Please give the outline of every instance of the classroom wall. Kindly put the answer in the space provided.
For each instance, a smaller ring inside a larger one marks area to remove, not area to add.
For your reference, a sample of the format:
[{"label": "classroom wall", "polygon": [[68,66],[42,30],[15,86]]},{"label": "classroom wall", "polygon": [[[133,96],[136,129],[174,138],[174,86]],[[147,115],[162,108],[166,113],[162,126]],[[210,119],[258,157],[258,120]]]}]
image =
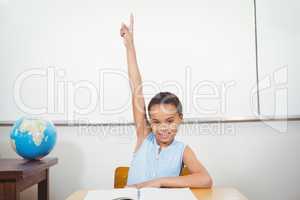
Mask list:
[{"label": "classroom wall", "polygon": [[0,73],[6,79],[0,79],[1,109],[0,121],[13,121],[24,115],[32,115],[52,120],[67,121],[77,120],[92,123],[120,123],[133,121],[131,109],[131,93],[127,73],[126,54],[122,39],[119,34],[121,22],[128,23],[130,11],[135,15],[134,36],[138,61],[144,85],[143,89],[146,103],[156,94],[161,91],[169,91],[179,96],[185,111],[185,118],[214,117],[253,117],[257,111],[255,94],[256,82],[254,21],[253,0],[246,1],[226,0],[181,1],[165,0],[141,0],[137,1],[125,0],[119,2],[95,0],[84,1],[64,0],[60,1],[46,0],[29,0],[25,1],[12,1],[2,6],[0,0],[0,55],[5,55],[0,58]]},{"label": "classroom wall", "polygon": [[[229,124],[207,124],[185,125],[181,127],[177,139],[183,141],[188,144],[195,150],[198,157],[205,165],[213,177],[215,186],[224,186],[235,187],[251,200],[298,200],[300,196],[299,185],[300,175],[299,171],[300,167],[300,148],[299,144],[300,138],[300,121],[292,121],[287,124],[283,122],[269,123],[257,122]],[[133,127],[93,127],[89,130],[78,127],[58,127],[58,142],[51,155],[59,158],[59,164],[51,169],[50,174],[51,200],[63,200],[74,191],[85,188],[95,189],[106,188],[112,188],[114,169],[120,165],[129,165],[134,143],[134,136]],[[10,127],[0,127],[0,157],[17,157],[10,146],[9,141],[9,135]],[[36,186],[22,192],[23,200],[35,200]],[[278,133],[278,127],[287,128],[287,133]]]}]

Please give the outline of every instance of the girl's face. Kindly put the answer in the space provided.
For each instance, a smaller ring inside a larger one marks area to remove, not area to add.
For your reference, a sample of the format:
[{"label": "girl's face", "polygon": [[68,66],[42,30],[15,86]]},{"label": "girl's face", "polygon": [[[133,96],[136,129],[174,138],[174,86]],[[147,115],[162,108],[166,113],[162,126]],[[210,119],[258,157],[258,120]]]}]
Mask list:
[{"label": "girl's face", "polygon": [[173,140],[177,132],[177,130],[182,120],[182,115],[180,115],[177,111],[176,106],[172,104],[156,104],[151,107],[150,112],[150,122],[152,130],[155,134],[158,143],[167,145],[171,143]]}]

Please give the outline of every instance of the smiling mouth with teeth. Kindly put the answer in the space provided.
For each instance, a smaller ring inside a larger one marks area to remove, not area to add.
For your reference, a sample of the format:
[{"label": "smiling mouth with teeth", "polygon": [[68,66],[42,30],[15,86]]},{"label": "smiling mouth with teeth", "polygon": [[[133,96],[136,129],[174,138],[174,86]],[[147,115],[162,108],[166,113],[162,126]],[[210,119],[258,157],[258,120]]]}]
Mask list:
[{"label": "smiling mouth with teeth", "polygon": [[163,138],[168,138],[171,133],[167,132],[168,133],[159,133],[159,136]]}]

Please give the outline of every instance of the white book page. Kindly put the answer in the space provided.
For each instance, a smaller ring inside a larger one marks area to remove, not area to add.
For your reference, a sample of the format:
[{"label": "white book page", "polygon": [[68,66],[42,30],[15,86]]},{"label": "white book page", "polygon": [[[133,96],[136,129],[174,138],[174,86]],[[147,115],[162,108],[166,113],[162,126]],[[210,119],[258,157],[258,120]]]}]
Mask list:
[{"label": "white book page", "polygon": [[175,200],[197,200],[197,199],[194,195],[189,188],[142,188],[144,189],[140,189],[140,200],[166,200],[170,199]]},{"label": "white book page", "polygon": [[117,198],[124,197],[129,198],[134,200],[138,200],[137,191],[137,189],[133,188],[127,188],[123,189],[119,189],[103,190],[99,190],[89,191],[85,198],[85,200],[112,200]]}]

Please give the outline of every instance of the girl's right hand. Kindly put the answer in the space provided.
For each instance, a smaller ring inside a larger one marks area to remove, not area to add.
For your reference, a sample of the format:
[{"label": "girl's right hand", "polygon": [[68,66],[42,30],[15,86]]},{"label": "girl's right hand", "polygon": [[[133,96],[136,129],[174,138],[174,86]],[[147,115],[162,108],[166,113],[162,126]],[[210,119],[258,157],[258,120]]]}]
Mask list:
[{"label": "girl's right hand", "polygon": [[130,19],[130,23],[129,27],[127,26],[123,23],[121,25],[120,34],[122,38],[123,36],[123,41],[126,48],[130,48],[134,46],[133,37],[133,30],[134,20],[133,15],[131,12]]}]

